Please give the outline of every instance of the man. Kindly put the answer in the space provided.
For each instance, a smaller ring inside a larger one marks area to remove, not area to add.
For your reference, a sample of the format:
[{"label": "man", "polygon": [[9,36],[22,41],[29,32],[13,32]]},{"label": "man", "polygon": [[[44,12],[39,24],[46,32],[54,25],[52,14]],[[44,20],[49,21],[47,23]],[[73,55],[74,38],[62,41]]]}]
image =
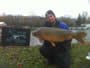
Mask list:
[{"label": "man", "polygon": [[[71,41],[72,37],[70,36],[67,38],[68,39],[63,42],[55,42],[56,46],[57,47],[53,47],[51,43],[48,41],[46,40],[45,39],[43,44],[40,48],[40,52],[44,57],[48,59],[48,64],[54,64],[59,68],[70,68],[71,62],[71,57],[69,51],[71,45]],[[55,27],[67,30],[69,30],[68,26],[62,22],[57,21],[56,17],[53,11],[52,10],[48,10],[46,13],[46,18],[47,22],[45,24],[46,27]]]}]

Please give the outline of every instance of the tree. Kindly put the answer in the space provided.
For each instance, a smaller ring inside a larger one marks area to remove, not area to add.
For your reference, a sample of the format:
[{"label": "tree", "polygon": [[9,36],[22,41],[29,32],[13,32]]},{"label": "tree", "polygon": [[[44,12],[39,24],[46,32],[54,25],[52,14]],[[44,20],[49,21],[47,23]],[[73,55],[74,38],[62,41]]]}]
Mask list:
[{"label": "tree", "polygon": [[87,23],[87,17],[88,13],[87,12],[83,12],[81,16],[81,14],[78,15],[77,21],[76,19],[76,23],[79,27],[82,23],[83,24]]},{"label": "tree", "polygon": [[88,13],[87,12],[83,12],[82,17],[83,23],[87,23],[88,17]]},{"label": "tree", "polygon": [[77,20],[76,19],[76,23],[79,27],[82,23],[82,18],[80,14],[79,13]]}]

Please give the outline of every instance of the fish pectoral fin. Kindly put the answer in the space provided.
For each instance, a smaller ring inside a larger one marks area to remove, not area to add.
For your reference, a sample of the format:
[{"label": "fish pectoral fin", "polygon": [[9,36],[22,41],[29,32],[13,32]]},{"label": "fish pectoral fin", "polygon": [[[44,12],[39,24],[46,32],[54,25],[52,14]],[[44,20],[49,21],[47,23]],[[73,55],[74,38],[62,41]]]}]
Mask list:
[{"label": "fish pectoral fin", "polygon": [[50,41],[53,47],[55,47],[56,46],[54,42]]},{"label": "fish pectoral fin", "polygon": [[78,38],[76,39],[82,43],[85,43],[83,39],[81,38]]}]

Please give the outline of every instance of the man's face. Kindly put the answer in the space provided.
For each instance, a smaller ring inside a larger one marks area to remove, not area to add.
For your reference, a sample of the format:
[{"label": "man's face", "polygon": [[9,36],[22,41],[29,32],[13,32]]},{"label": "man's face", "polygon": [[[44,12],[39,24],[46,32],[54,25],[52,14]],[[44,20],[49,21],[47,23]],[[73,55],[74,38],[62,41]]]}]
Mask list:
[{"label": "man's face", "polygon": [[53,14],[48,14],[46,17],[47,21],[51,23],[55,22],[55,16],[51,15]]}]

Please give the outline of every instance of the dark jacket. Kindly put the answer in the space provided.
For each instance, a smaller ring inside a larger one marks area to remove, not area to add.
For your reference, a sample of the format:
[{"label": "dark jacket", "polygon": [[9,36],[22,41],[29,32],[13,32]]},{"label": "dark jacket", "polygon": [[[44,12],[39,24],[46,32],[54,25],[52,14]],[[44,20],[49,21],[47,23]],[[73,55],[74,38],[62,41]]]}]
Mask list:
[{"label": "dark jacket", "polygon": [[[64,51],[68,51],[71,46],[71,40],[66,40],[63,42],[55,42],[57,48],[58,47],[59,47],[61,52]],[[69,30],[68,26],[62,22],[60,22],[56,20],[56,23],[53,25],[47,22],[45,24],[46,27],[55,27],[63,29]],[[45,46],[43,47],[49,47],[47,48],[52,47],[51,43],[49,41],[45,40],[43,45]]]}]

